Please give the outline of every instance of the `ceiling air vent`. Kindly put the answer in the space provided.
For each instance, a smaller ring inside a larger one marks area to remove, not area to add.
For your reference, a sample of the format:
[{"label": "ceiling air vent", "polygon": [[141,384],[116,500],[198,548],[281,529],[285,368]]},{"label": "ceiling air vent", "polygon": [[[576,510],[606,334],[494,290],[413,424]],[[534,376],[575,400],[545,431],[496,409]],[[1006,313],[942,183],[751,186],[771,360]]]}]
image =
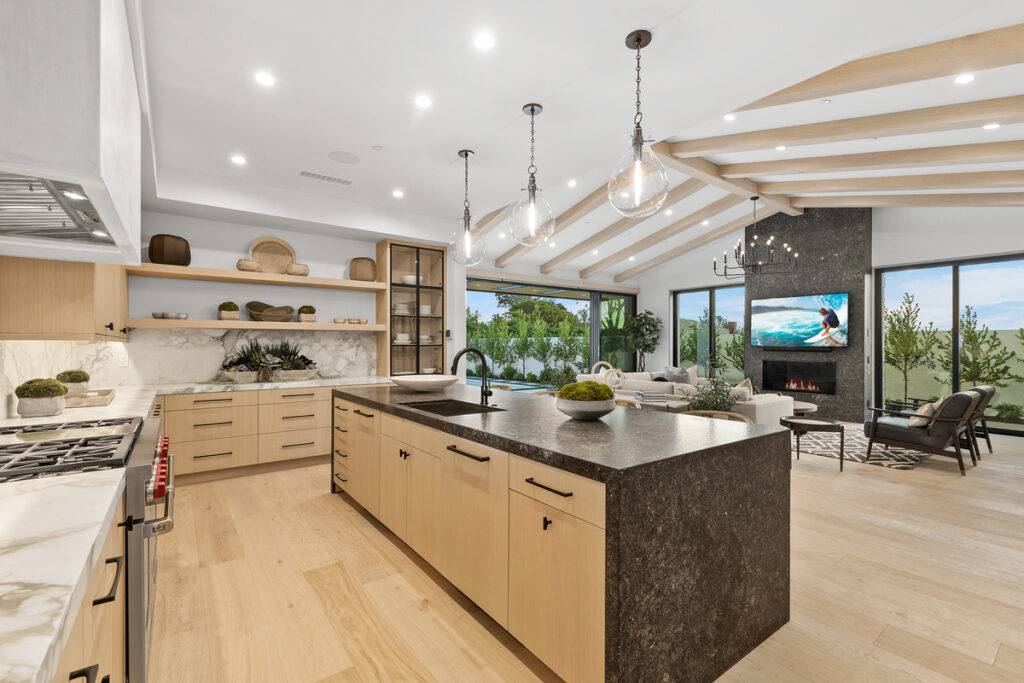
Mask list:
[{"label": "ceiling air vent", "polygon": [[347,186],[352,184],[351,180],[336,177],[318,173],[306,171],[300,171],[299,174],[302,177],[329,183]]}]

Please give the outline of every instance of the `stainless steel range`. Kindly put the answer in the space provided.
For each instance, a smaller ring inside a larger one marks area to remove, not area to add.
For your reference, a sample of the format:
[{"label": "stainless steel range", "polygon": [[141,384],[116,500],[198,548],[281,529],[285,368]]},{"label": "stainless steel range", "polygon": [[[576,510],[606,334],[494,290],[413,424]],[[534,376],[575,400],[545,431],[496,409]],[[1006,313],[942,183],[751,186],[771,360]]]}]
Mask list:
[{"label": "stainless steel range", "polygon": [[173,528],[173,460],[166,437],[161,437],[162,426],[158,413],[145,421],[139,417],[15,426],[0,428],[0,487],[3,482],[121,467],[126,469],[125,500],[126,518],[118,523],[126,535],[126,559],[127,680],[133,683],[146,681],[146,661],[155,595],[156,557],[156,537]]}]

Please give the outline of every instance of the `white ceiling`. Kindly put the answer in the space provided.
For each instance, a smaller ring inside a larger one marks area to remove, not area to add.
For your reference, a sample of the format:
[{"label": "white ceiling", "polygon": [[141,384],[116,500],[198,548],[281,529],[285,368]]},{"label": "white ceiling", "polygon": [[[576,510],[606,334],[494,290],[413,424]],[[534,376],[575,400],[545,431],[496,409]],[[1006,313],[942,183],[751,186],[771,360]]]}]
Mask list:
[{"label": "white ceiling", "polygon": [[[528,149],[528,122],[520,107],[533,99],[546,107],[537,121],[538,180],[557,214],[602,184],[626,145],[632,119],[633,58],[621,42],[628,31],[642,26],[654,31],[654,43],[644,51],[644,123],[649,137],[684,139],[1012,94],[1024,71],[1014,66],[981,73],[972,85],[957,89],[946,79],[836,97],[827,106],[815,101],[743,113],[727,125],[721,114],[852,59],[1024,21],[1024,6],[1007,0],[860,0],[856,2],[669,0],[561,2],[409,2],[248,0],[244,3],[204,0],[142,1],[155,175],[147,184],[146,207],[207,217],[254,222],[365,237],[380,233],[443,240],[461,212],[462,171],[457,149],[473,148],[471,197],[477,217],[514,199],[524,180]],[[797,148],[784,154],[800,156],[1020,138],[1021,125],[994,131],[969,131]],[[673,207],[673,217],[656,216],[572,263],[555,275],[575,271],[723,195],[708,187]],[[618,218],[605,206],[556,237],[556,248],[533,249],[514,265],[529,270]],[[743,206],[635,258],[636,263],[750,210]],[[299,178],[301,169],[351,179],[347,188]],[[485,54],[472,47],[472,34],[482,27],[494,33],[497,45]],[[775,151],[716,156],[719,163],[777,158]],[[513,246],[494,229],[487,241],[492,257]],[[268,90],[252,82],[257,68],[272,71],[278,84]],[[327,156],[336,149],[359,155],[358,165],[339,164]],[[431,95],[434,107],[424,112],[412,105],[418,92]],[[244,153],[249,164],[237,168],[227,160],[232,153]],[[396,186],[406,191],[402,201],[390,197]],[[625,270],[626,262],[601,275]]]}]

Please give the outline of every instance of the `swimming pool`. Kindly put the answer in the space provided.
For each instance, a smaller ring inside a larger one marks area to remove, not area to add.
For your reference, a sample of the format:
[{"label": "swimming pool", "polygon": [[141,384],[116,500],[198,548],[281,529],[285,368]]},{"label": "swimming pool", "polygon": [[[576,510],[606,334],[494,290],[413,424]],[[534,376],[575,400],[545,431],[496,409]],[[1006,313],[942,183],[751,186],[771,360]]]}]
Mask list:
[{"label": "swimming pool", "polygon": [[[489,378],[489,384],[499,384],[508,386],[513,391],[537,391],[552,388],[550,385],[513,380],[505,380],[497,378]],[[467,377],[466,384],[470,386],[480,386],[481,382],[480,378],[476,377]]]}]

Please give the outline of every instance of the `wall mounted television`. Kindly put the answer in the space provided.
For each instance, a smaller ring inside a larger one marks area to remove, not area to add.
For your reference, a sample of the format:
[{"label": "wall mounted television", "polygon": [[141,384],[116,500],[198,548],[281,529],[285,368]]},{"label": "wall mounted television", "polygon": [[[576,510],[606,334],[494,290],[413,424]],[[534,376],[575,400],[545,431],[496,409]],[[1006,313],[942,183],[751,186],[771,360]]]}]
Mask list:
[{"label": "wall mounted television", "polygon": [[799,349],[822,350],[847,347],[849,327],[849,293],[830,293],[751,300],[750,342],[752,347],[771,349]]}]

